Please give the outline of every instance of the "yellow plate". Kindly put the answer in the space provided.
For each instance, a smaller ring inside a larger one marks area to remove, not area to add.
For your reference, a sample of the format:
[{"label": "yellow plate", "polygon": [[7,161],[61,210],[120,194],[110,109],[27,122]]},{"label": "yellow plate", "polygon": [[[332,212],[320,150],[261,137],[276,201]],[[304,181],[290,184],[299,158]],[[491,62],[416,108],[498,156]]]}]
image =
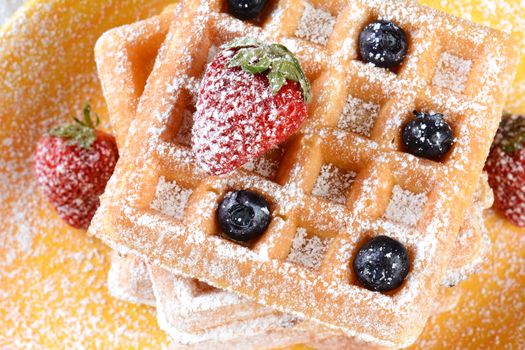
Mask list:
[{"label": "yellow plate", "polygon": [[[154,309],[135,306],[111,299],[106,290],[106,278],[109,250],[99,242],[87,237],[84,232],[71,230],[62,223],[38,193],[32,174],[32,151],[39,137],[52,125],[77,112],[84,101],[89,100],[104,117],[105,110],[93,59],[93,46],[97,38],[107,29],[158,13],[170,0],[44,0],[30,2],[0,32],[0,323],[0,348],[26,348],[32,345],[38,348],[159,348],[169,345],[169,339],[157,328]],[[494,243],[494,251],[479,275],[462,284],[465,294],[458,308],[432,320],[415,348],[422,349],[525,349],[525,232],[512,227],[493,214],[487,221]],[[523,1],[480,0],[476,1],[428,0],[426,3],[465,17],[511,32],[525,52],[525,10]],[[525,112],[525,60],[523,61],[507,109]]]}]

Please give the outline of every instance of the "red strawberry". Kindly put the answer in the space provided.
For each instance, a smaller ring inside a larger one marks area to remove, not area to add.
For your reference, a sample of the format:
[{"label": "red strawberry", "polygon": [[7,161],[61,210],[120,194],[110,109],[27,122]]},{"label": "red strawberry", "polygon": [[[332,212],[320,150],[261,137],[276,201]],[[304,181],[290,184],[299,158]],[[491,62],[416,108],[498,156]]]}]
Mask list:
[{"label": "red strawberry", "polygon": [[75,228],[87,229],[94,214],[99,205],[99,196],[103,193],[108,180],[112,174],[118,158],[118,152],[115,140],[110,134],[95,130],[99,123],[98,115],[95,125],[92,120],[90,108],[87,104],[84,109],[84,122],[75,118],[75,123],[59,126],[53,129],[38,142],[35,154],[35,168],[38,181],[43,191],[62,219]]},{"label": "red strawberry", "polygon": [[495,195],[495,207],[514,224],[521,227],[525,227],[525,116],[515,115],[504,117],[499,129],[487,161],[485,167],[489,177],[489,183],[493,190]]},{"label": "red strawberry", "polygon": [[193,126],[193,148],[198,164],[207,172],[217,175],[225,174],[260,156],[274,146],[281,143],[297,130],[307,117],[307,102],[311,99],[309,83],[297,60],[289,50],[278,44],[266,45],[249,38],[239,38],[224,46],[208,67],[201,84]]}]

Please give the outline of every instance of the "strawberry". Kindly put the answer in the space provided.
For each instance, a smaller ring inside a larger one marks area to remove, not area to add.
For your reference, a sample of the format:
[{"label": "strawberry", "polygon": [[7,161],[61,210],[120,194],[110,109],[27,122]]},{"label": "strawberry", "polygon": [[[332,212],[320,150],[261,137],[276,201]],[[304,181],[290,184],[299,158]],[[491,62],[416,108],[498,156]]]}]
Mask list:
[{"label": "strawberry", "polygon": [[208,67],[201,83],[194,120],[192,144],[197,163],[207,172],[216,175],[228,173],[263,154],[273,147],[281,143],[296,131],[307,117],[307,102],[311,99],[310,84],[298,61],[286,47],[278,44],[267,45],[250,38],[239,38],[225,45]]},{"label": "strawberry", "polygon": [[489,176],[489,183],[494,192],[495,198],[495,206],[500,212],[514,224],[521,227],[525,227],[525,116],[512,115],[514,116],[506,116],[501,123],[486,164],[485,168]]},{"label": "strawberry", "polygon": [[95,130],[99,123],[99,117],[93,124],[90,106],[86,105],[84,109],[84,121],[74,118],[75,122],[71,124],[65,124],[54,128],[38,142],[35,153],[35,169],[38,181],[43,191],[62,219],[75,228],[87,229],[94,214],[99,205],[99,196],[103,193],[108,180],[112,174],[118,158],[118,151],[114,137],[106,133]]}]

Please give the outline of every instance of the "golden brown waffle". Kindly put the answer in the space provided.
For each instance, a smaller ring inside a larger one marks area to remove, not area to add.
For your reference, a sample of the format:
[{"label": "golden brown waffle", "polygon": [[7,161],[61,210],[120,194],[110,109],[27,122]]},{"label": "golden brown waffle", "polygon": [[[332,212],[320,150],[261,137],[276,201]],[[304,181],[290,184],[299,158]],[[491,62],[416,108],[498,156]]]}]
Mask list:
[{"label": "golden brown waffle", "polygon": [[[146,264],[140,259],[130,255],[122,256],[115,252],[112,256],[110,272],[108,276],[108,284],[115,289],[109,289],[115,297],[130,302],[157,306],[159,324],[173,339],[183,343],[195,343],[186,347],[190,349],[214,349],[218,348],[261,349],[286,346],[297,343],[307,343],[311,347],[317,349],[364,349],[380,349],[352,338],[323,332],[317,327],[313,330],[308,328],[308,324],[295,322],[294,326],[275,327],[280,321],[267,323],[268,319],[260,321],[255,314],[247,320],[245,312],[257,312],[261,307],[253,303],[251,310],[245,301],[228,292],[224,292],[190,279],[180,277],[161,269],[153,267],[148,274]],[[437,300],[436,313],[446,312],[454,308],[460,295],[458,288],[441,288]],[[237,300],[240,307],[236,307],[232,300]],[[151,281],[155,281],[155,296],[153,292],[154,286]],[[244,322],[235,321],[241,319],[244,313]],[[189,328],[185,318],[190,318]],[[225,319],[223,312],[229,311]],[[200,325],[199,330],[194,327]]]},{"label": "golden brown waffle", "polygon": [[[251,348],[264,349],[331,339],[351,348],[376,349],[381,347],[364,343],[353,338],[331,332],[323,327],[274,312],[262,313],[266,308],[250,302],[231,293],[214,288],[194,280],[190,281],[160,268],[150,265],[150,271],[157,302],[157,315],[160,328],[176,340],[182,343],[200,346],[207,343],[226,342],[242,344],[241,348]],[[443,287],[439,291],[435,306],[435,314],[449,311],[456,306],[460,296],[459,289]],[[271,334],[273,338],[265,341],[264,336]],[[346,349],[346,347],[336,347],[336,349]]]},{"label": "golden brown waffle", "polygon": [[[281,329],[290,332],[297,331],[298,318],[288,315],[282,314],[266,307],[257,305],[250,301],[231,293],[225,292],[194,280],[175,275],[161,268],[150,266],[151,279],[157,302],[158,318],[160,327],[181,343],[193,344],[212,340],[229,340],[263,333],[269,330]],[[291,344],[302,342],[300,337],[296,337]]]},{"label": "golden brown waffle", "polygon": [[[246,347],[248,334],[246,324],[252,325],[251,332],[257,331],[265,335],[270,331],[276,346],[284,346],[292,342],[297,342],[297,328],[279,327],[285,319],[280,320],[268,310],[254,303],[250,306],[242,299],[203,285],[191,279],[179,277],[161,269],[153,268],[152,278],[157,284],[159,324],[174,338],[184,342],[196,342],[199,347],[210,346],[210,339],[216,347],[218,339],[223,339],[221,345],[233,346],[236,337],[243,340],[242,344]],[[125,63],[114,51],[101,51],[98,56],[100,71],[100,77],[105,87],[110,111],[115,111],[120,118],[111,118],[115,122],[114,129],[120,135],[119,143],[123,142],[123,134],[132,116],[150,68],[157,54],[160,40],[158,36],[151,32],[151,27],[165,35],[166,21],[159,18],[154,18],[112,31],[105,38],[113,43],[126,42],[131,32],[135,41],[142,44],[128,47]],[[140,259],[130,256],[124,257],[114,254],[108,282],[111,292],[115,297],[128,301],[149,304],[156,304],[150,278],[146,271],[146,264]],[[475,243],[482,240],[483,224],[479,216],[467,216],[457,241]],[[455,258],[449,267],[449,272],[472,265],[482,252],[462,247],[453,254]],[[459,296],[457,292],[446,288],[439,294],[438,312],[449,310],[455,306]],[[485,194],[481,191],[470,212],[477,213],[490,206]],[[335,340],[342,346],[361,344],[350,338],[330,335],[328,344],[333,345]],[[306,332],[300,336],[299,341],[304,342],[314,336]],[[316,332],[316,347],[326,334]],[[238,300],[238,305],[220,303],[221,300]],[[163,14],[163,18],[172,18],[174,12],[168,11]],[[486,178],[480,184],[481,190],[486,188]],[[255,335],[251,337],[254,347],[258,339]],[[135,81],[135,84],[121,84],[122,81]],[[270,314],[277,322],[267,322]],[[266,322],[258,320],[258,316],[266,317]],[[228,321],[220,315],[228,313]],[[246,318],[247,310],[252,317]],[[117,45],[113,50],[122,50]],[[157,22],[165,25],[154,26]],[[127,119],[128,123],[118,123]]]},{"label": "golden brown waffle", "polygon": [[[97,58],[100,76],[106,95],[108,108],[111,114],[116,116],[110,119],[113,124],[113,130],[119,135],[118,140],[122,145],[126,141],[124,137],[136,111],[137,104],[157,56],[158,50],[167,33],[169,24],[178,13],[180,9],[180,5],[168,7],[161,16],[156,17],[127,26],[118,28],[106,34],[104,38],[105,50],[98,50]],[[464,220],[461,232],[456,240],[458,246],[452,255],[452,259],[447,270],[447,277],[442,283],[446,285],[452,285],[451,280],[459,280],[473,270],[486,251],[488,238],[482,218],[482,212],[492,206],[493,198],[492,193],[484,173],[479,183],[473,206],[469,210]],[[267,174],[272,172],[272,165],[264,161],[276,156],[276,151],[272,151],[261,160],[256,161],[248,166],[253,170],[261,170]],[[115,284],[124,286],[129,285],[127,281],[115,282],[121,277],[115,276],[111,279]],[[140,266],[141,262],[126,262]]]},{"label": "golden brown waffle", "polygon": [[[314,6],[338,16],[326,47],[296,38],[298,25],[305,7],[302,1],[279,1],[257,26],[235,20],[222,12],[222,3],[213,1],[184,2],[181,16],[171,26],[142,96],[118,165],[91,231],[120,251],[129,250],[174,271],[197,277],[218,287],[227,288],[271,306],[328,324],[364,339],[391,346],[408,345],[418,336],[429,314],[461,223],[469,205],[501,112],[501,106],[513,69],[516,54],[505,36],[409,3],[372,1],[334,2],[311,2]],[[310,109],[310,118],[303,130],[285,146],[275,176],[263,177],[243,170],[223,178],[210,178],[193,167],[190,149],[176,143],[183,116],[192,112],[190,93],[203,71],[209,48],[245,34],[286,44],[299,58],[313,84],[315,97]],[[352,254],[366,236],[385,233],[405,243],[411,253],[412,270],[406,283],[397,291],[388,295],[373,293],[358,286],[349,266]],[[265,237],[251,247],[238,246],[219,237],[213,216],[217,203],[226,190],[246,187],[258,190],[272,200],[275,217]],[[449,157],[440,163],[417,159],[400,151],[398,131],[414,108],[442,112],[456,131],[457,142]],[[403,67],[396,73],[365,65],[356,59],[355,38],[365,23],[377,17],[392,19],[409,32],[411,50]],[[150,209],[160,177],[177,183],[192,194],[182,219],[174,219]],[[286,262],[299,226],[310,236],[313,232],[330,242],[317,270]],[[349,96],[381,106],[368,137],[337,127]],[[318,176],[324,165],[357,175],[350,189],[343,189],[343,205],[338,196],[326,196],[324,191],[315,191]],[[392,194],[407,192],[424,199],[421,216],[399,223],[394,211],[389,210]],[[445,87],[449,58],[444,53],[472,61],[468,77],[463,83]],[[105,51],[104,40],[98,50]]]},{"label": "golden brown waffle", "polygon": [[[333,337],[331,333],[315,332],[296,326],[297,321],[289,317],[279,318],[278,313],[267,311],[266,316],[262,314],[263,307],[249,307],[249,302],[230,293],[220,291],[195,281],[172,275],[165,271],[154,271],[151,277],[147,270],[147,265],[141,260],[130,255],[122,256],[115,252],[112,256],[110,273],[108,277],[108,284],[113,287],[109,290],[115,298],[134,303],[157,306],[157,315],[160,327],[168,333],[173,340],[177,342],[177,348],[199,350],[224,348],[225,349],[258,349],[279,348],[315,340],[319,341],[327,337]],[[252,310],[261,315],[250,315]],[[152,285],[152,279],[156,285],[154,289]],[[217,312],[229,312],[224,315]]]}]

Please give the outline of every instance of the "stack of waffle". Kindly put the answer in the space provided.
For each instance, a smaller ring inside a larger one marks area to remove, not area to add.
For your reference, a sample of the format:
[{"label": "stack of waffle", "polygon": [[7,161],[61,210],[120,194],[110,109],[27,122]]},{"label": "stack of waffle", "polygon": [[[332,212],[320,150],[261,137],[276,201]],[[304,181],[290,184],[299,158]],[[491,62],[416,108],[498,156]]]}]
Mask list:
[{"label": "stack of waffle", "polygon": [[[501,116],[502,106],[517,60],[509,38],[499,33],[406,1],[355,0],[351,1],[282,0],[270,2],[260,19],[242,22],[228,14],[226,0],[188,0],[168,8],[157,17],[111,30],[98,41],[95,58],[121,156],[89,231],[115,249],[108,284],[113,295],[124,300],[156,306],[159,325],[176,341],[192,349],[266,349],[305,343],[318,349],[395,348],[413,344],[431,315],[453,308],[459,296],[455,285],[477,269],[489,246],[481,214],[493,202],[482,168]],[[309,109],[309,117],[299,132],[278,148],[226,176],[210,176],[196,166],[191,149],[192,120],[201,76],[218,48],[238,36],[250,36],[265,41],[283,43],[296,55],[312,84],[314,97]],[[364,239],[381,233],[393,237],[407,246],[412,262],[409,277],[399,289],[388,293],[373,292],[359,286],[351,268],[352,256]],[[214,214],[223,195],[231,189],[252,189],[270,198],[275,208],[269,230],[255,243],[247,246],[223,239]],[[399,132],[414,109],[442,112],[456,131],[454,149],[440,162],[420,159],[403,152]],[[402,68],[394,72],[361,62],[357,51],[358,34],[365,25],[375,19],[391,19],[408,32],[410,48]]]}]

